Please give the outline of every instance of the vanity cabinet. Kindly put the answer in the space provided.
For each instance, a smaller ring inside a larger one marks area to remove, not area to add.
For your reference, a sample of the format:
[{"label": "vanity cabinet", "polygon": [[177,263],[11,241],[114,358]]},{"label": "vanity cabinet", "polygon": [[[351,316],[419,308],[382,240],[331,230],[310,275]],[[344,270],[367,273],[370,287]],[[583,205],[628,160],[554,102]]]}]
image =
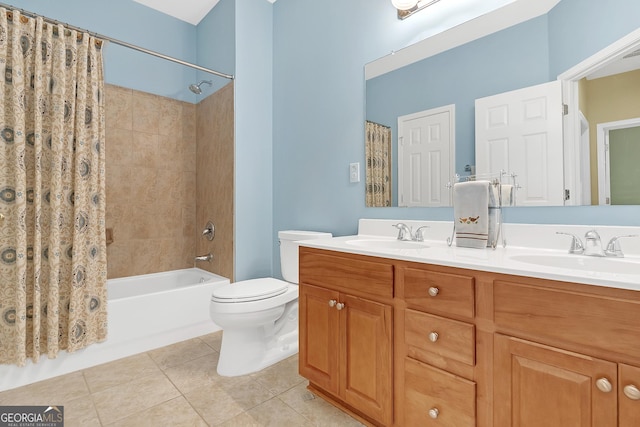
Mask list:
[{"label": "vanity cabinet", "polygon": [[494,426],[558,425],[567,426],[629,427],[640,425],[640,369],[624,362],[640,362],[640,300],[637,292],[541,280],[516,281],[511,279],[494,281],[493,288],[496,333],[494,339]]},{"label": "vanity cabinet", "polygon": [[393,389],[392,374],[393,364],[393,309],[391,303],[393,292],[393,268],[391,264],[367,261],[361,257],[337,256],[300,247],[300,288],[299,305],[300,339],[299,370],[301,375],[308,379],[310,389],[357,413],[366,420],[381,425],[391,425]]},{"label": "vanity cabinet", "polygon": [[636,291],[479,271],[304,247],[300,247],[300,374],[308,379],[311,390],[371,426],[518,427],[640,427],[640,292]]}]

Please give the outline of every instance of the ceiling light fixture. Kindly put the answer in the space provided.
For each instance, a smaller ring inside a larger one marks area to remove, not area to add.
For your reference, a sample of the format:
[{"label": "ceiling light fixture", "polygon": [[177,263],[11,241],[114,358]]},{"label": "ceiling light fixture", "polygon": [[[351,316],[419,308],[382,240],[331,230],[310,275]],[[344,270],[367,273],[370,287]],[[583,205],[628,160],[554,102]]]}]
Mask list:
[{"label": "ceiling light fixture", "polygon": [[417,12],[440,1],[441,0],[418,0],[420,1],[412,0],[391,0],[392,4],[397,10],[397,17],[402,20],[407,18]]},{"label": "ceiling light fixture", "polygon": [[395,8],[399,10],[409,10],[413,8],[417,5],[418,1],[416,0],[391,0],[392,3]]}]

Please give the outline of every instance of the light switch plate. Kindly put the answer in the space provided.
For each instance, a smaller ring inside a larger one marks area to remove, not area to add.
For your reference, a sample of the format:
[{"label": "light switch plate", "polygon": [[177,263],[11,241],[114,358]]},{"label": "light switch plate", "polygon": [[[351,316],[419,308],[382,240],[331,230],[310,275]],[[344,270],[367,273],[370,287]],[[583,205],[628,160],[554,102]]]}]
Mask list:
[{"label": "light switch plate", "polygon": [[360,165],[357,161],[356,163],[350,163],[349,168],[349,172],[350,182],[352,183],[356,183],[360,182]]}]

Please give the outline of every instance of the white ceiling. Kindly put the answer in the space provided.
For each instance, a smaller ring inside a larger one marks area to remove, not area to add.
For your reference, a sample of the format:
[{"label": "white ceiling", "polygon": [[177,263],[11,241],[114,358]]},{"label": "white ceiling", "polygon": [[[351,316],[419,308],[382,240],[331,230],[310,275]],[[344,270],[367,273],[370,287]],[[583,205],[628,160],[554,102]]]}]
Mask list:
[{"label": "white ceiling", "polygon": [[[159,11],[166,14],[194,25],[197,25],[211,10],[220,0],[182,0],[178,1],[174,0],[133,0],[136,2]],[[273,3],[277,0],[266,0]]]}]

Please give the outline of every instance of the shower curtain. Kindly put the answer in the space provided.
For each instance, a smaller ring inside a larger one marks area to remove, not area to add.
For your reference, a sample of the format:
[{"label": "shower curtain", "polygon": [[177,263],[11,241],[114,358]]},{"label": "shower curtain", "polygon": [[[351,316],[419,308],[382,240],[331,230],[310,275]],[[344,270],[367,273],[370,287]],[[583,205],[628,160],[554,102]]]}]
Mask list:
[{"label": "shower curtain", "polygon": [[36,363],[42,353],[53,359],[60,350],[74,351],[105,339],[107,330],[106,297],[105,180],[104,122],[102,41],[59,25],[44,23],[42,17],[32,18],[0,8],[0,90],[0,213],[4,218],[0,217],[0,363],[24,365],[29,357]]},{"label": "shower curtain", "polygon": [[370,121],[366,121],[366,137],[365,146],[366,168],[366,207],[380,207],[391,206],[391,128]]}]

